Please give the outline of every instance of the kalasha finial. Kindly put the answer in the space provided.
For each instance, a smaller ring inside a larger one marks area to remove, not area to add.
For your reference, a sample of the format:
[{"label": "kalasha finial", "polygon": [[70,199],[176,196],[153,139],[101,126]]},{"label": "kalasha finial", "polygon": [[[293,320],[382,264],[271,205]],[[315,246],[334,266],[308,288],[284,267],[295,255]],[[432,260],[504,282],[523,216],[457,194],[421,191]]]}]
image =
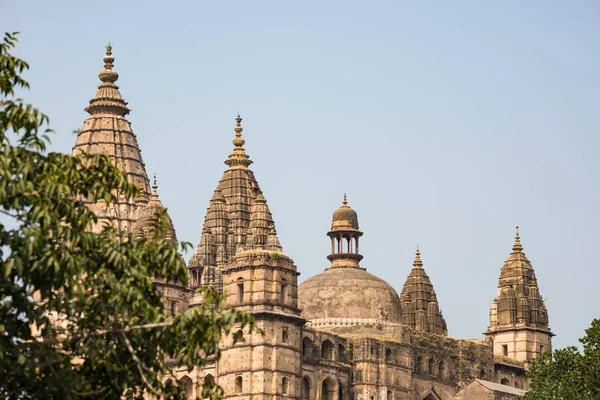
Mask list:
[{"label": "kalasha finial", "polygon": [[104,70],[100,72],[99,77],[102,82],[109,82],[113,83],[117,81],[119,76],[117,72],[112,70],[114,66],[114,58],[112,55],[112,43],[109,42],[107,46],[105,46],[106,51],[106,55],[103,59],[104,63]]},{"label": "kalasha finial", "polygon": [[241,123],[242,119],[238,111],[237,117],[235,119],[236,123],[236,127],[234,129],[235,133],[235,137],[232,141],[235,147],[232,154],[230,154],[229,159],[224,162],[230,166],[243,166],[248,167],[252,162],[247,155],[243,146],[246,142],[242,136],[243,127],[242,129]]},{"label": "kalasha finial", "polygon": [[344,193],[343,202],[343,206],[347,206],[347,197],[346,193]]},{"label": "kalasha finial", "polygon": [[158,187],[157,182],[157,177],[155,172],[153,175],[152,196],[154,198],[158,198],[158,194],[157,191]]},{"label": "kalasha finial", "polygon": [[423,264],[422,261],[420,257],[420,251],[418,245],[415,253],[415,259],[413,263],[413,266],[416,268],[421,268]]},{"label": "kalasha finial", "polygon": [[236,124],[236,128],[235,126],[234,130],[236,133],[236,137],[233,141],[233,143],[236,147],[240,147],[244,145],[245,141],[242,137],[242,133],[243,129],[241,126],[241,121],[243,120],[238,111],[237,117],[235,118]]},{"label": "kalasha finial", "polygon": [[523,248],[523,247],[520,240],[519,230],[519,226],[517,224],[516,228],[515,243],[514,241],[513,250],[515,252],[522,252]]}]

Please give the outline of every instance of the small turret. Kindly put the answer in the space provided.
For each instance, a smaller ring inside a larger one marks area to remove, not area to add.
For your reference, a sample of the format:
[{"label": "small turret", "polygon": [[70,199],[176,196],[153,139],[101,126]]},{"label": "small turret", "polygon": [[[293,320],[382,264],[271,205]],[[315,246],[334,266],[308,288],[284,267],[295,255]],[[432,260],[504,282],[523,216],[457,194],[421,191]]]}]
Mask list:
[{"label": "small turret", "polygon": [[344,195],[342,206],[333,213],[331,229],[327,234],[331,239],[331,254],[327,257],[331,262],[330,268],[360,268],[359,264],[363,257],[359,252],[359,240],[363,233],[359,229],[357,212],[348,206],[346,194]]},{"label": "small turret", "polygon": [[263,248],[267,243],[267,239],[271,231],[271,227],[273,226],[273,222],[271,214],[267,206],[266,200],[261,192],[254,200],[251,207],[250,216],[249,235],[252,235],[252,247],[257,248]]},{"label": "small turret", "polygon": [[415,310],[414,305],[410,298],[409,294],[405,293],[402,297],[402,321],[403,325],[407,326],[412,329],[416,329],[416,321]]},{"label": "small turret", "polygon": [[[152,219],[157,217],[158,214],[164,210],[166,210],[159,198],[157,188],[158,190],[156,175],[155,173],[150,200],[142,204],[138,210],[136,223],[134,225],[133,230],[137,235],[145,237],[152,237],[154,233],[152,223]],[[172,221],[169,215],[166,213],[167,225],[165,234],[165,238],[173,243],[174,246],[177,246],[177,238],[175,229]]]}]

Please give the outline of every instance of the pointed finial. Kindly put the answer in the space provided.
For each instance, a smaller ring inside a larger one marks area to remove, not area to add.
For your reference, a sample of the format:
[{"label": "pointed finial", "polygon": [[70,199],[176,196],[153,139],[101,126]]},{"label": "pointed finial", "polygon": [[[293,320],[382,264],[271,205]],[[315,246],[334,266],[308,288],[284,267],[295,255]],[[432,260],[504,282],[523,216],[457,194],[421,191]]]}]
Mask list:
[{"label": "pointed finial", "polygon": [[112,55],[112,43],[109,42],[106,47],[105,45],[106,53],[103,59],[104,63],[104,70],[100,72],[99,77],[102,82],[109,82],[113,83],[117,81],[119,76],[117,72],[112,70],[114,66],[114,58]]},{"label": "pointed finial", "polygon": [[423,264],[421,259],[420,256],[420,251],[418,245],[415,253],[415,259],[413,263],[414,268],[421,268]]},{"label": "pointed finial", "polygon": [[234,149],[232,154],[230,154],[229,159],[224,163],[230,166],[243,166],[248,167],[252,162],[247,155],[243,146],[245,144],[245,140],[243,139],[242,134],[243,129],[241,125],[242,119],[238,112],[236,119],[235,117],[236,125],[234,129],[235,133],[235,138],[233,139]]},{"label": "pointed finial", "polygon": [[343,206],[347,206],[348,202],[347,201],[347,197],[346,193],[344,193],[343,202]]},{"label": "pointed finial", "polygon": [[519,230],[519,226],[517,224],[516,229],[515,241],[513,247],[513,252],[522,252],[523,248],[523,247],[520,240]]},{"label": "pointed finial", "polygon": [[158,197],[157,189],[158,189],[156,172],[155,174],[154,172],[153,177],[152,194],[151,193],[152,198],[153,198],[157,199]]}]

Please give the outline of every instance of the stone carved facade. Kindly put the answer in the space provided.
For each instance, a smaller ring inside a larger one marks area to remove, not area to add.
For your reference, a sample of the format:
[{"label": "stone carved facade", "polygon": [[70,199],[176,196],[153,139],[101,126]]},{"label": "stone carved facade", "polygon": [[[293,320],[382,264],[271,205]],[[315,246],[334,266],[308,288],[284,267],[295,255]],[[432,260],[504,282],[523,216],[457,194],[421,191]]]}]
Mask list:
[{"label": "stone carved facade", "polygon": [[[164,378],[167,383],[182,385],[191,398],[196,398],[204,381],[211,380],[222,386],[227,399],[273,399],[348,400],[401,399],[422,400],[518,398],[528,387],[525,371],[530,360],[545,351],[551,351],[551,331],[548,325],[548,314],[531,264],[523,252],[518,231],[512,252],[501,270],[497,298],[493,301],[486,338],[479,340],[450,338],[431,280],[424,270],[419,249],[400,296],[393,287],[360,266],[359,240],[361,236],[357,213],[349,207],[345,194],[342,206],[333,213],[331,230],[327,234],[331,241],[330,267],[298,286],[298,269],[291,258],[283,252],[266,199],[250,167],[252,163],[244,148],[242,119],[238,114],[235,127],[234,149],[225,162],[227,167],[209,202],[198,246],[189,263],[189,281],[187,286],[155,279],[159,291],[173,313],[183,312],[203,300],[194,294],[196,288],[211,285],[222,291],[228,304],[253,314],[264,335],[246,332],[242,343],[233,344],[231,336],[220,343],[222,357],[192,371],[175,366],[174,376]],[[90,114],[79,133],[72,153],[106,153],[143,193],[134,202],[117,195],[117,204],[88,203],[104,222],[111,220],[120,229],[142,235],[150,234],[149,217],[164,207],[158,197],[156,181],[151,189],[139,146],[126,116],[130,111],[115,85],[119,75],[113,70],[112,48],[108,45],[97,93],[86,109]],[[169,238],[176,241],[176,233],[171,221]]]}]

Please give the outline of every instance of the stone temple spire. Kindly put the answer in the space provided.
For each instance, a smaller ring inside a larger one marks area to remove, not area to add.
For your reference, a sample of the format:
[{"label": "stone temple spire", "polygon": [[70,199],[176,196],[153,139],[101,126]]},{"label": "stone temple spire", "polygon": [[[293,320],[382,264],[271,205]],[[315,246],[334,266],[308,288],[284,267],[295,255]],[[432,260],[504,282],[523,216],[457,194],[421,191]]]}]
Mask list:
[{"label": "stone temple spire", "polygon": [[429,278],[424,269],[420,251],[417,247],[412,269],[406,280],[401,293],[402,309],[403,309],[402,320],[403,324],[413,329],[424,331],[440,335],[447,335],[447,327],[446,322],[439,307],[436,294]]},{"label": "stone temple spire", "polygon": [[137,199],[127,199],[122,193],[115,193],[116,201],[108,206],[102,201],[96,202],[87,201],[88,205],[99,217],[99,224],[92,229],[100,230],[103,222],[113,217],[118,228],[126,232],[130,232],[136,220],[138,204],[147,202],[151,192],[148,177],[136,136],[133,132],[130,123],[125,117],[130,111],[120,93],[119,88],[115,83],[119,77],[118,73],[113,69],[114,58],[112,54],[112,45],[107,45],[104,60],[104,68],[98,75],[101,82],[94,97],[90,100],[89,104],[85,109],[90,115],[84,122],[78,133],[76,141],[72,151],[73,155],[84,153],[91,154],[103,153],[109,156],[117,167],[126,173],[129,182],[137,185],[142,190],[142,195]]},{"label": "stone temple spire", "polygon": [[344,196],[342,206],[333,213],[331,229],[327,234],[331,239],[331,254],[327,257],[331,262],[330,268],[360,268],[359,262],[364,258],[359,252],[359,238],[364,234],[359,229],[358,219],[356,211],[349,207],[346,194]]},{"label": "stone temple spire", "polygon": [[552,333],[549,327],[548,314],[545,303],[540,294],[534,270],[531,263],[523,251],[518,225],[512,250],[501,270],[498,286],[497,297],[493,300],[490,312],[490,325],[486,334],[494,338],[495,348],[496,353],[511,357],[521,361],[525,361],[537,356],[541,351],[550,351]]},{"label": "stone temple spire", "polygon": [[222,279],[220,275],[227,264],[239,251],[261,249],[281,252],[281,246],[275,230],[275,225],[265,197],[262,192],[252,170],[249,167],[252,163],[244,148],[245,141],[242,136],[241,118],[239,113],[236,118],[234,145],[234,149],[225,162],[228,167],[224,172],[209,203],[205,217],[200,242],[195,253],[188,264],[191,285],[202,286],[209,284],[219,286]]}]

